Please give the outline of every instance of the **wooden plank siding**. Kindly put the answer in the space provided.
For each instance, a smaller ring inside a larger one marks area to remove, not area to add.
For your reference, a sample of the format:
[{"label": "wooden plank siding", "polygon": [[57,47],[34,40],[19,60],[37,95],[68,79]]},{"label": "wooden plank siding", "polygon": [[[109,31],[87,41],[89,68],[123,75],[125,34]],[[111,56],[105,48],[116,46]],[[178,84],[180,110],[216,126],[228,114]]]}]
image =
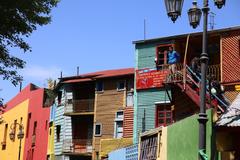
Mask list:
[{"label": "wooden plank siding", "polygon": [[96,80],[96,83],[101,80],[104,84],[104,91],[102,92],[97,92],[96,90],[95,99],[94,122],[94,124],[99,123],[103,124],[102,125],[101,136],[94,136],[93,141],[93,159],[97,158],[96,157],[96,152],[100,152],[100,140],[105,139],[109,139],[114,138],[115,126],[114,128],[115,123],[116,113],[118,111],[123,111],[126,106],[126,91],[124,90],[118,91],[117,88],[117,82],[120,81],[127,81],[127,79],[132,79],[132,77],[126,77],[112,78]]},{"label": "wooden plank siding", "polygon": [[222,40],[221,38],[222,44],[222,82],[227,83],[225,82],[229,82],[240,81],[240,52],[239,47],[240,35],[240,31],[232,31],[232,32],[222,35]]},{"label": "wooden plank siding", "polygon": [[134,110],[132,106],[129,106],[125,108],[124,112],[124,116],[123,131],[123,137],[126,138],[131,138],[133,135],[133,118]]},{"label": "wooden plank siding", "polygon": [[169,101],[169,99],[164,89],[147,89],[149,90],[138,91],[136,94],[137,101],[134,102],[134,136],[133,134],[134,139],[134,143],[137,143],[138,141],[138,135],[142,132],[143,126],[144,111],[145,109],[145,127],[146,131],[151,129],[155,128],[155,115],[156,107],[155,103],[160,101],[165,102],[165,101]]}]

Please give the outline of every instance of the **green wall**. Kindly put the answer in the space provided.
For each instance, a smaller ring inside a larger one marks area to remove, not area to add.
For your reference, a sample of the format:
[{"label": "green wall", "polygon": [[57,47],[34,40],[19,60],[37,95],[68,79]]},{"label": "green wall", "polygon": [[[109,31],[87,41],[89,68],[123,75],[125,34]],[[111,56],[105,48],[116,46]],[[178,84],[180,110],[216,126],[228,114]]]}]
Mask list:
[{"label": "green wall", "polygon": [[[188,118],[182,120],[168,127],[167,144],[167,154],[168,160],[197,160],[198,158],[198,146],[199,130],[198,119],[197,121],[198,115],[195,115]],[[206,138],[207,136],[207,152],[209,159],[210,160],[210,156],[212,135],[212,111],[210,108],[207,112],[208,116],[207,129]]]}]

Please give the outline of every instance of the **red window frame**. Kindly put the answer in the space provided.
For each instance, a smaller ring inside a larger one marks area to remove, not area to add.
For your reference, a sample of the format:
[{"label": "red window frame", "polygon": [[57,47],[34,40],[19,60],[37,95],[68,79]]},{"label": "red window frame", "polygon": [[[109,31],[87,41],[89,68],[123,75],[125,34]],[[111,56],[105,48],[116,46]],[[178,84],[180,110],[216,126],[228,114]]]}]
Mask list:
[{"label": "red window frame", "polygon": [[171,105],[156,105],[156,111],[155,126],[156,127],[164,126],[164,127],[169,125],[173,123],[173,112],[171,108],[172,108]]},{"label": "red window frame", "polygon": [[[174,46],[174,44],[165,44],[161,45],[158,45],[156,48],[156,65],[158,69],[162,69],[164,68],[163,66],[167,64],[167,53],[164,53],[164,50],[168,50],[168,47],[172,46],[173,48]],[[160,64],[159,62],[160,62],[159,52],[162,56],[163,54],[163,58],[161,58],[163,61],[164,62]]]}]

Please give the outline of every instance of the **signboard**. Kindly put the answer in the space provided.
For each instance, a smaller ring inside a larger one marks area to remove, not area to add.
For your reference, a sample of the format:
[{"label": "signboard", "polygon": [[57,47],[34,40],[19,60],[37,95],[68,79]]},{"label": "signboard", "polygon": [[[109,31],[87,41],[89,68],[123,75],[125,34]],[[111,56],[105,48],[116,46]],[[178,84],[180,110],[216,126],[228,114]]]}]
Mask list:
[{"label": "signboard", "polygon": [[167,73],[168,75],[169,70],[162,70],[148,69],[144,69],[140,70],[137,70],[136,73],[136,89],[142,89],[155,88],[162,87],[164,82],[166,78]]},{"label": "signboard", "polygon": [[236,91],[240,91],[240,85],[235,85],[235,89]]}]

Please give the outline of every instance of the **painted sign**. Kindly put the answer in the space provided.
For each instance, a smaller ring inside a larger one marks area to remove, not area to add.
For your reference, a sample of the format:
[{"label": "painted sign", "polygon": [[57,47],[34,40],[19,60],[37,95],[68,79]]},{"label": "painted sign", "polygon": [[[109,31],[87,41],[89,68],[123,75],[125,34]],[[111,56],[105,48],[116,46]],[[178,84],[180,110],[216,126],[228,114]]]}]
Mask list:
[{"label": "painted sign", "polygon": [[141,69],[136,71],[136,88],[139,89],[144,89],[153,88],[162,87],[167,75],[169,71],[167,70],[162,70],[148,69]]}]

